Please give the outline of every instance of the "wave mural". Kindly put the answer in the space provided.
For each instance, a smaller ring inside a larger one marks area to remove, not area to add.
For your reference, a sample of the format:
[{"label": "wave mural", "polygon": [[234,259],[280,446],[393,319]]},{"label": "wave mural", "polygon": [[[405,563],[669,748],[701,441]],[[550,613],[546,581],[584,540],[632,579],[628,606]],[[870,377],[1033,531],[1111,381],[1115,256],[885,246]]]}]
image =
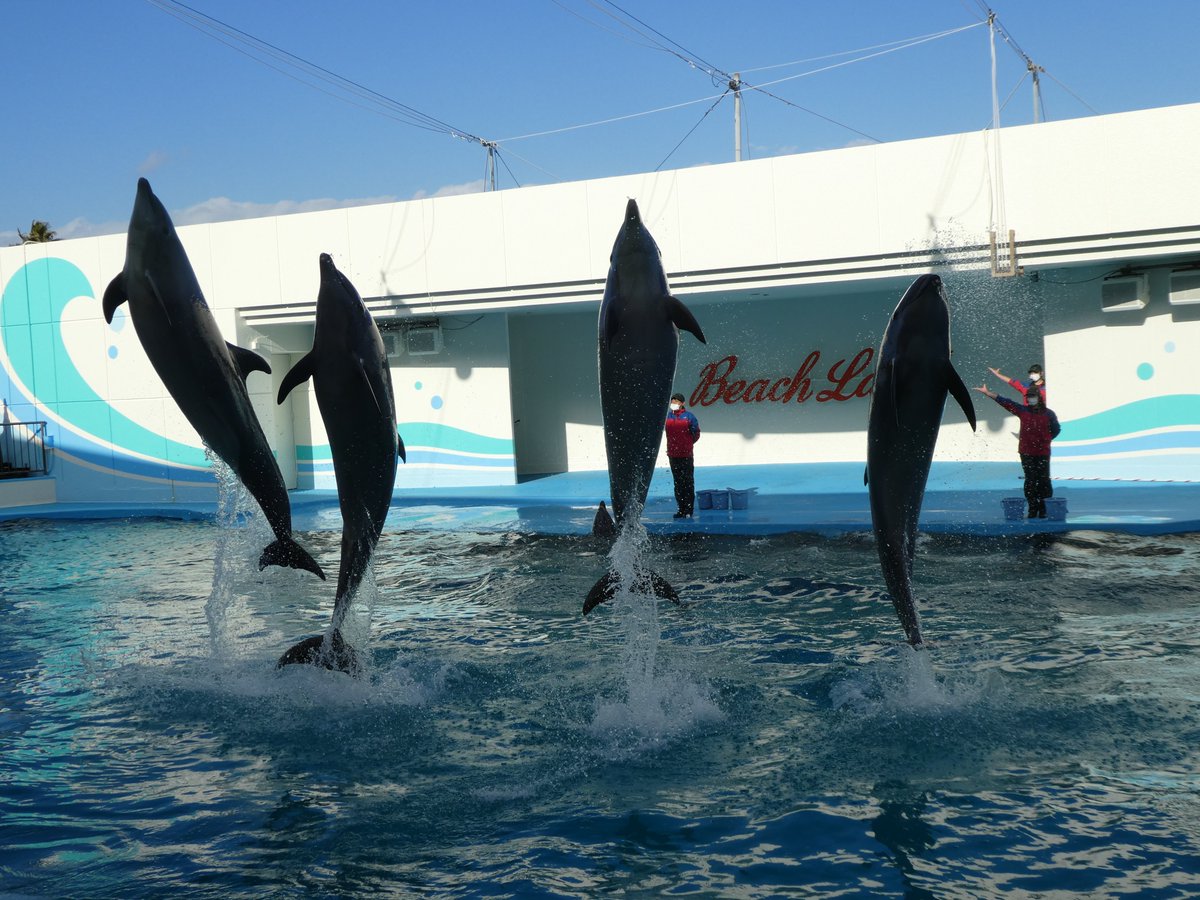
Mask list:
[{"label": "wave mural", "polygon": [[[95,289],[84,273],[71,262],[58,258],[46,258],[27,262],[8,281],[0,297],[0,361],[5,377],[5,397],[16,416],[46,420],[56,462],[73,465],[93,474],[98,471],[125,477],[145,487],[184,484],[211,488],[215,480],[202,446],[178,442],[137,422],[113,407],[79,368],[64,339],[63,317],[68,305],[81,297],[99,304]],[[86,367],[96,380],[104,379],[104,358],[98,358],[94,367]],[[59,498],[71,498],[71,478],[60,484]],[[115,332],[129,325],[123,309],[113,323]],[[115,346],[108,353],[115,357]]]},{"label": "wave mural", "polygon": [[1062,432],[1053,445],[1055,458],[1079,458],[1105,455],[1174,452],[1200,452],[1200,394],[1178,394],[1142,399],[1062,424]]},{"label": "wave mural", "polygon": [[[434,422],[405,422],[396,427],[406,446],[407,462],[399,468],[398,485],[402,485],[406,478],[405,473],[415,468],[434,468],[445,470],[437,481],[442,484],[469,483],[509,483],[515,470],[514,445],[512,439],[492,437]],[[327,445],[297,445],[297,468],[301,488],[332,489],[335,485],[331,448]],[[456,476],[454,470],[470,475],[465,479]]]}]

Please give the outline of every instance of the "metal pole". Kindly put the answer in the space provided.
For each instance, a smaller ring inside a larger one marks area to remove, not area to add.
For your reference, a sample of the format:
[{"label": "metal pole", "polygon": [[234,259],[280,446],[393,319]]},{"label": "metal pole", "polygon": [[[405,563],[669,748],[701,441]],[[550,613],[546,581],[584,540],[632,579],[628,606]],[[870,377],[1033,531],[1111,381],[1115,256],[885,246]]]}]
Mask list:
[{"label": "metal pole", "polygon": [[1032,74],[1033,92],[1033,102],[1034,106],[1033,115],[1033,122],[1038,123],[1042,121],[1041,114],[1040,79],[1040,72],[1044,71],[1043,67],[1037,66],[1030,62],[1029,67]]},{"label": "metal pole", "polygon": [[742,161],[741,130],[741,114],[740,73],[734,73],[728,86],[734,93],[734,161]]},{"label": "metal pole", "polygon": [[496,143],[488,141],[482,142],[487,150],[487,177],[485,183],[485,191],[496,191],[496,179],[494,155]]}]

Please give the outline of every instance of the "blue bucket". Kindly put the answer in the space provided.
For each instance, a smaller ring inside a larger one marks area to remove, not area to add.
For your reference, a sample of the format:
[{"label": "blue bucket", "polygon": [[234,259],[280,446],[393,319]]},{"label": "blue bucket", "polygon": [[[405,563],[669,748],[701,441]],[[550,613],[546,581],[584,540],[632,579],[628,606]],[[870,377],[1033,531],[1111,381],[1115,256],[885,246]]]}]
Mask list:
[{"label": "blue bucket", "polygon": [[1003,510],[1005,519],[1009,521],[1016,521],[1024,519],[1025,507],[1025,500],[1021,497],[1008,497],[1002,499]]},{"label": "blue bucket", "polygon": [[713,496],[714,492],[709,490],[698,491],[696,495],[699,509],[705,510],[713,508]]},{"label": "blue bucket", "polygon": [[729,504],[731,509],[738,510],[744,510],[748,508],[750,496],[754,493],[756,489],[740,490],[729,488],[727,490],[729,497]]}]

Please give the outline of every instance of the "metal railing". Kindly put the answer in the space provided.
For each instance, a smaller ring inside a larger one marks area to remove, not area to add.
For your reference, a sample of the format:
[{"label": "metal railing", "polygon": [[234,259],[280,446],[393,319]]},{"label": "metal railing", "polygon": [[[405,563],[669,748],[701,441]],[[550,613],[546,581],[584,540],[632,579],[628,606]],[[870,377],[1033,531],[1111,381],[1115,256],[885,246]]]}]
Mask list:
[{"label": "metal railing", "polygon": [[0,420],[0,479],[48,474],[48,458],[46,440],[47,423],[43,421],[20,422]]}]

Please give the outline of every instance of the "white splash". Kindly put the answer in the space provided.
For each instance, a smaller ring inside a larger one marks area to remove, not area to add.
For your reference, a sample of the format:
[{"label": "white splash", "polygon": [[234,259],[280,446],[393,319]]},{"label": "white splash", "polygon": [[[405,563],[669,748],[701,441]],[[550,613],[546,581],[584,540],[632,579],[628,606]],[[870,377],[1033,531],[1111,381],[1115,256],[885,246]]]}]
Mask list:
[{"label": "white splash", "polygon": [[617,698],[599,698],[588,731],[593,737],[614,739],[619,743],[657,743],[687,732],[699,723],[721,720],[723,714],[712,698],[709,686],[683,671],[660,671],[659,650],[661,639],[658,603],[648,576],[649,569],[645,561],[649,546],[648,535],[637,517],[630,517],[609,554],[611,569],[617,576],[619,585],[611,604],[617,612],[625,638],[620,659],[625,693]]}]

